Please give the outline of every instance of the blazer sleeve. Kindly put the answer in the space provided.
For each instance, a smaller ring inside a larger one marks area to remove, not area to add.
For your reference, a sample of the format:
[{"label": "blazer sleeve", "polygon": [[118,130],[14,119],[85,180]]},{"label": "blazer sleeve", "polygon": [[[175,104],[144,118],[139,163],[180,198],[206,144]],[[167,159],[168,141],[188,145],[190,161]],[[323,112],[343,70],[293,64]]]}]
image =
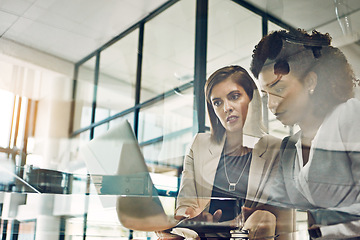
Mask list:
[{"label": "blazer sleeve", "polygon": [[194,158],[194,147],[198,139],[198,135],[196,135],[191,146],[186,155],[184,159],[182,175],[179,191],[178,198],[177,196],[175,215],[178,216],[185,216],[185,212],[188,207],[190,207],[196,210],[199,208],[197,197],[197,193],[195,181]]},{"label": "blazer sleeve", "polygon": [[340,129],[342,143],[345,147],[346,152],[350,161],[351,167],[351,173],[353,178],[354,184],[351,198],[354,198],[353,204],[345,207],[336,207],[329,209],[318,209],[310,211],[310,212],[316,223],[326,223],[330,225],[320,227],[322,237],[331,238],[340,238],[359,237],[360,235],[360,126],[357,122],[360,117],[360,101],[351,98],[344,106],[340,115],[338,128]]},{"label": "blazer sleeve", "polygon": [[[360,118],[360,101],[355,99],[351,99],[346,103],[344,108],[340,115],[339,123],[339,127],[341,135],[341,139],[344,146],[349,159],[350,159],[351,168],[354,184],[355,195],[357,195],[356,199],[356,203],[360,203],[360,124],[357,122]],[[358,206],[357,209],[358,209],[357,213],[360,214],[360,210]]]}]

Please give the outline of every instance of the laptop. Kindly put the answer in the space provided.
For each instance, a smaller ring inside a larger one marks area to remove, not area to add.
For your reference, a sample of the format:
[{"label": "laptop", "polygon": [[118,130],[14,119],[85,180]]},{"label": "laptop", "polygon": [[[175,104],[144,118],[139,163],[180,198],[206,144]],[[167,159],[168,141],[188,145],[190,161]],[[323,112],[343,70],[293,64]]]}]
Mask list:
[{"label": "laptop", "polygon": [[[80,153],[84,156],[88,171],[94,183],[102,203],[104,207],[116,207],[119,219],[124,227],[134,230],[143,231],[160,231],[176,227],[189,228],[194,230],[199,229],[213,231],[224,229],[228,230],[236,228],[228,223],[222,223],[183,221],[174,220],[174,216],[168,216],[165,212],[156,189],[153,184],[145,161],[129,121],[123,121],[118,125],[110,129],[104,134],[95,138],[89,142],[80,149]],[[110,202],[106,195],[116,196]]]}]

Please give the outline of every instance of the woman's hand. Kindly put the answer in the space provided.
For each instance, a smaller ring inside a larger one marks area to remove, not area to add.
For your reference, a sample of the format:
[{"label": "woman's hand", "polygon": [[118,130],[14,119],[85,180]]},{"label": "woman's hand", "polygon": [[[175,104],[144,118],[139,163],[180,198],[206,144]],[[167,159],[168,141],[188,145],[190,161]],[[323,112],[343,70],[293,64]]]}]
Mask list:
[{"label": "woman's hand", "polygon": [[186,219],[190,219],[193,221],[199,221],[214,222],[218,222],[220,219],[222,215],[222,210],[218,210],[213,214],[210,213],[206,211],[205,210],[199,213],[199,212],[194,209],[190,207],[188,207],[185,212],[185,215],[183,216],[176,215],[175,218],[175,219],[179,220]]},{"label": "woman's hand", "polygon": [[245,210],[244,214],[249,214],[249,218],[245,218],[246,220],[244,224],[243,228],[249,230],[249,239],[274,239],[275,235],[276,222],[276,218],[275,215],[268,211],[264,210],[257,210],[253,211],[250,209],[246,209],[248,210]]},{"label": "woman's hand", "polygon": [[201,212],[200,214],[195,217],[194,217],[190,220],[195,221],[212,222],[218,222],[220,219],[222,215],[222,210],[218,209],[218,210],[213,213],[215,214],[212,214],[206,211]]},{"label": "woman's hand", "polygon": [[158,240],[183,240],[184,238],[184,237],[177,235],[171,233],[167,231],[156,231],[155,233],[158,238]]}]

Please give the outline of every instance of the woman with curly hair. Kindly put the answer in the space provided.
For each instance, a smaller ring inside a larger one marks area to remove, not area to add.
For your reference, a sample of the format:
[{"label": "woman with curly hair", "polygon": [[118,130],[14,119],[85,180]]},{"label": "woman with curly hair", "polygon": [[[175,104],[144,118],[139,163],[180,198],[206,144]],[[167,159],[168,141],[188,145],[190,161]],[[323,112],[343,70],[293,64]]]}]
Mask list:
[{"label": "woman with curly hair", "polygon": [[288,32],[283,30],[273,32],[263,38],[255,48],[251,65],[251,71],[259,80],[262,91],[268,95],[268,107],[274,114],[279,121],[288,126],[297,125],[301,128],[295,135],[287,137],[282,141],[279,173],[272,191],[272,203],[293,208],[309,210],[311,216],[309,233],[313,237],[327,237],[332,239],[360,236],[359,214],[360,192],[360,126],[357,122],[360,117],[360,101],[354,98],[353,88],[359,82],[355,78],[352,69],[343,53],[337,48],[330,45],[331,37],[327,34],[322,34],[316,31],[309,34],[302,30]]}]

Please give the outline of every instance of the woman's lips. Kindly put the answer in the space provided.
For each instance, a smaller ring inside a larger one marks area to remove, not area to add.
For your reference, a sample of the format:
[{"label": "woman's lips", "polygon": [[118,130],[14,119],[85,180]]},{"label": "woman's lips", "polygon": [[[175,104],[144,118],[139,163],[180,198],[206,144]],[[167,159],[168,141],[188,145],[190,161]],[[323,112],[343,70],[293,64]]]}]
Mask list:
[{"label": "woman's lips", "polygon": [[227,118],[227,122],[232,123],[236,121],[237,121],[238,117],[236,116],[232,116],[234,115],[230,116]]}]

